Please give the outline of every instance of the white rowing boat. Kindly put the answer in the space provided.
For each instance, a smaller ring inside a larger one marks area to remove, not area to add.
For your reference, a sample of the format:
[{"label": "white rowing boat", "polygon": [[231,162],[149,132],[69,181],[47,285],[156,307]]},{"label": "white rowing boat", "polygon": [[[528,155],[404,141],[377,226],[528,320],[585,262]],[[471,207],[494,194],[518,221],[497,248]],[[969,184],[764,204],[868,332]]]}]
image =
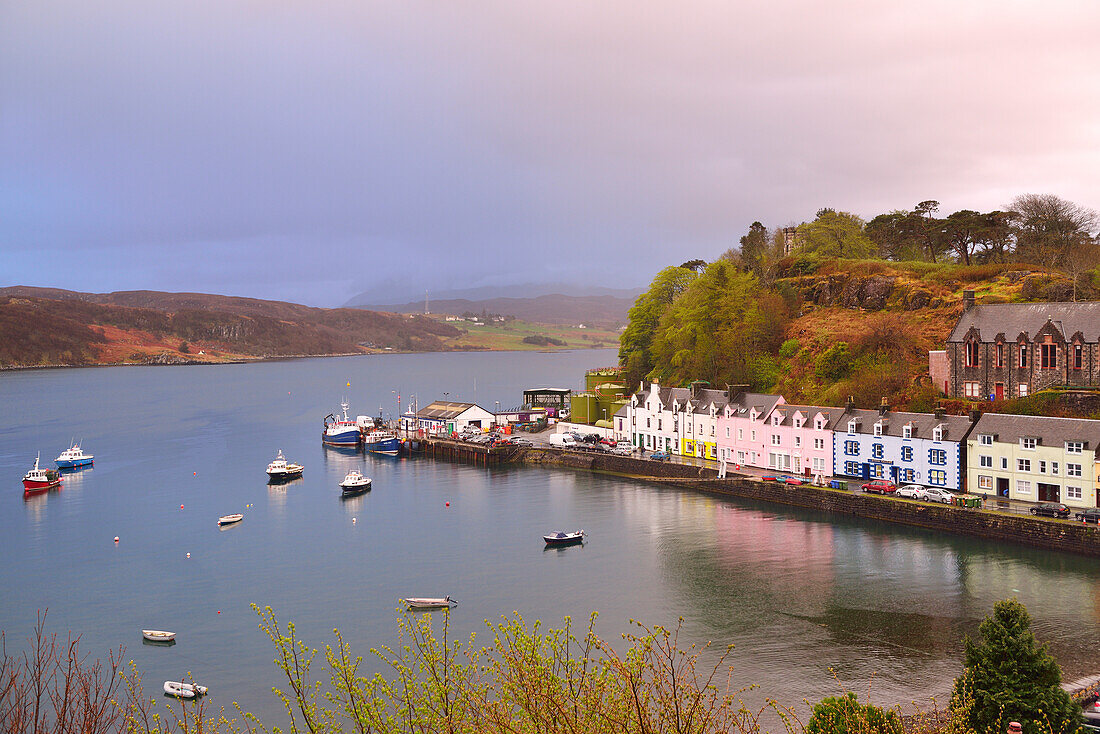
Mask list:
[{"label": "white rowing boat", "polygon": [[219,517],[218,521],[218,525],[221,526],[233,524],[243,520],[243,514],[235,513]]},{"label": "white rowing boat", "polygon": [[190,699],[207,693],[207,687],[183,682],[173,681],[165,681],[163,688],[165,694],[186,699]]},{"label": "white rowing boat", "polygon": [[408,609],[433,609],[448,608],[453,605],[457,606],[458,602],[447,595],[447,597],[437,598],[411,597],[402,599]]},{"label": "white rowing boat", "polygon": [[142,634],[145,639],[154,642],[170,642],[175,639],[176,633],[167,631],[147,629],[143,629]]}]

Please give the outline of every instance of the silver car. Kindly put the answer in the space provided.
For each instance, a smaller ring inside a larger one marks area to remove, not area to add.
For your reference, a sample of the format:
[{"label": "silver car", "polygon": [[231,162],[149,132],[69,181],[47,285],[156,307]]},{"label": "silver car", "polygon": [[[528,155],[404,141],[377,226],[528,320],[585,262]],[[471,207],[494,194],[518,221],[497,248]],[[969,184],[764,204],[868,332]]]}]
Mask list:
[{"label": "silver car", "polygon": [[920,485],[907,485],[899,488],[896,492],[896,496],[918,500],[922,500],[927,499],[927,493],[924,487]]},{"label": "silver car", "polygon": [[925,497],[928,501],[939,502],[946,504],[952,504],[954,501],[954,495],[949,491],[945,489],[935,488],[929,488],[925,490]]}]

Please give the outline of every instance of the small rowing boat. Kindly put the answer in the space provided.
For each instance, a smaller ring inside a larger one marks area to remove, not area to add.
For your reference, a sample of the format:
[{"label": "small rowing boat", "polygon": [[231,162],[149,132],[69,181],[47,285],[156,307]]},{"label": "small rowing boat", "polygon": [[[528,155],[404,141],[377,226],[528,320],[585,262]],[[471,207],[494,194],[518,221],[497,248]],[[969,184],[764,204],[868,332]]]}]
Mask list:
[{"label": "small rowing boat", "polygon": [[158,642],[165,643],[174,641],[176,633],[167,631],[147,629],[143,629],[142,634],[145,639],[152,642]]},{"label": "small rowing boat", "polygon": [[457,606],[458,602],[449,596],[441,598],[417,598],[411,597],[402,599],[409,610],[420,610],[450,608],[452,605]]},{"label": "small rowing boat", "polygon": [[583,529],[572,532],[554,531],[547,535],[543,536],[546,545],[568,545],[583,542],[585,532]]},{"label": "small rowing boat", "polygon": [[239,522],[243,519],[243,514],[235,513],[219,517],[218,524],[220,526],[230,525]]},{"label": "small rowing boat", "polygon": [[165,681],[163,686],[165,694],[186,699],[191,699],[207,693],[208,689],[204,686],[175,681]]}]

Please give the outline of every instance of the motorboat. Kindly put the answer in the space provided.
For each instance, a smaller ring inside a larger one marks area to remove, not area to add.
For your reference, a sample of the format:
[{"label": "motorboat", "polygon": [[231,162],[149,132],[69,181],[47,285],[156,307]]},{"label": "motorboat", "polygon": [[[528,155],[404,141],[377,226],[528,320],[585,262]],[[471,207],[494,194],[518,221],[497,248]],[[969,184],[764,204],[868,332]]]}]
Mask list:
[{"label": "motorboat", "polygon": [[218,522],[219,527],[237,523],[243,520],[243,514],[239,513],[235,513],[219,517]]},{"label": "motorboat", "polygon": [[143,638],[151,642],[166,643],[175,641],[176,632],[148,629],[143,629],[142,632]]},{"label": "motorboat", "polygon": [[72,469],[92,465],[94,456],[90,454],[85,454],[77,442],[74,442],[71,447],[60,454],[55,461],[58,467],[62,469]]},{"label": "motorboat", "polygon": [[544,542],[548,545],[569,545],[583,542],[586,533],[582,530],[572,531],[574,532],[555,531],[543,536]]},{"label": "motorboat", "polygon": [[365,433],[363,437],[364,447],[367,452],[396,456],[400,450],[400,441],[395,434],[387,430],[377,429]]},{"label": "motorboat", "polygon": [[371,488],[372,481],[370,477],[366,477],[359,471],[354,469],[349,471],[340,485],[344,494],[352,494],[369,491]]},{"label": "motorboat", "polygon": [[59,471],[52,469],[44,469],[39,467],[40,455],[36,457],[33,468],[22,478],[25,493],[30,493],[44,491],[60,486],[62,481]]},{"label": "motorboat", "polygon": [[303,465],[287,461],[280,449],[276,459],[269,464],[266,471],[270,481],[284,481],[301,476],[304,470]]},{"label": "motorboat", "polygon": [[402,599],[409,610],[421,610],[450,608],[452,605],[457,606],[458,602],[449,596],[441,598],[423,598],[411,597]]},{"label": "motorboat", "polygon": [[361,432],[359,424],[349,418],[347,411],[349,404],[344,400],[341,404],[343,418],[330,414],[323,419],[324,427],[322,433],[323,444],[335,446],[358,446],[361,440]]},{"label": "motorboat", "polygon": [[206,694],[208,690],[208,687],[183,682],[173,681],[165,681],[163,686],[165,694],[180,698],[191,699]]}]

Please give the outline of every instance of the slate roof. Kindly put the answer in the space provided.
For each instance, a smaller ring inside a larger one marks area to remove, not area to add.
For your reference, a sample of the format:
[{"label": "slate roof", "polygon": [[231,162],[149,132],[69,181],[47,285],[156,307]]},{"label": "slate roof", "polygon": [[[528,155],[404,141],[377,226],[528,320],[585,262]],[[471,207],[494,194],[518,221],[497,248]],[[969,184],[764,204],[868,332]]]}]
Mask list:
[{"label": "slate roof", "polygon": [[938,426],[943,426],[942,440],[957,442],[964,440],[971,425],[970,417],[947,415],[941,419],[930,413],[888,412],[882,417],[877,410],[854,409],[842,413],[834,425],[836,431],[846,433],[848,422],[854,418],[859,422],[856,433],[873,435],[875,425],[879,420],[883,421],[882,435],[903,437],[903,425],[912,424],[912,437],[931,440],[933,436],[933,429]]},{"label": "slate roof", "polygon": [[1040,416],[1027,416],[985,413],[981,418],[971,436],[972,440],[979,434],[994,434],[997,442],[1016,443],[1023,437],[1031,437],[1038,438],[1041,445],[1049,447],[1063,447],[1066,441],[1081,441],[1085,443],[1085,448],[1090,451],[1100,450],[1100,420],[1077,419]]},{"label": "slate roof", "polygon": [[472,407],[480,407],[473,403],[439,401],[435,401],[419,410],[416,415],[421,418],[438,419],[446,419],[456,417]]},{"label": "slate roof", "polygon": [[735,410],[738,415],[747,415],[750,409],[755,407],[760,414],[767,415],[780,401],[782,396],[774,395],[744,392],[736,393],[734,398],[729,401],[729,406]]},{"label": "slate roof", "polygon": [[783,413],[783,418],[779,425],[784,426],[793,426],[793,418],[796,412],[801,412],[805,417],[806,423],[803,427],[812,427],[812,422],[817,415],[824,413],[826,420],[825,429],[833,429],[844,413],[844,408],[836,407],[813,406],[784,404],[775,406],[773,411],[768,417],[768,424],[771,425],[771,417],[777,411]]},{"label": "slate roof", "polygon": [[970,329],[974,326],[979,330],[982,342],[993,342],[999,334],[1003,334],[1006,341],[1014,341],[1023,332],[1033,337],[1050,319],[1061,332],[1064,339],[1068,341],[1078,331],[1089,341],[1097,341],[1100,336],[1100,301],[1064,303],[985,304],[973,306],[962,315],[947,341],[952,342],[962,342]]},{"label": "slate roof", "polygon": [[713,402],[719,411],[723,410],[728,402],[728,395],[725,391],[713,389],[702,389],[697,391],[696,397],[690,400],[690,404],[692,408],[692,412],[698,414],[709,414],[709,407]]}]

